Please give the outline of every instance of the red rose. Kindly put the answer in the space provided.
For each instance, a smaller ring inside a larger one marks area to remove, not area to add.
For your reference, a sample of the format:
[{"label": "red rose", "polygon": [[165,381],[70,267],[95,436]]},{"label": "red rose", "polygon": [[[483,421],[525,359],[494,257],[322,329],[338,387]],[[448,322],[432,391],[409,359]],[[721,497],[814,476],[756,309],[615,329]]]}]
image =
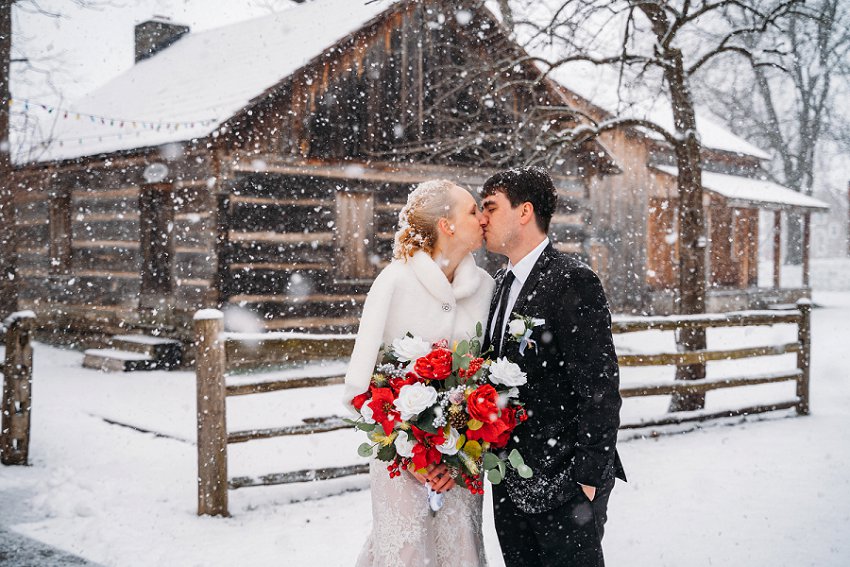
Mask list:
[{"label": "red rose", "polygon": [[414,366],[415,372],[420,376],[427,379],[436,380],[444,380],[451,374],[452,368],[452,353],[449,349],[437,348],[427,355],[418,359]]},{"label": "red rose", "polygon": [[354,407],[355,407],[359,412],[365,402],[369,399],[371,395],[371,391],[367,389],[367,391],[361,394],[354,397],[351,402]]},{"label": "red rose", "polygon": [[400,414],[393,404],[395,400],[395,396],[393,392],[390,388],[372,388],[372,398],[367,404],[373,411],[373,417],[374,421],[382,425],[386,436],[391,433],[395,424],[402,422]]},{"label": "red rose", "polygon": [[498,399],[498,395],[494,387],[488,383],[480,386],[470,394],[467,400],[467,407],[469,415],[474,419],[486,423],[490,423],[499,418],[499,409],[497,403]]}]

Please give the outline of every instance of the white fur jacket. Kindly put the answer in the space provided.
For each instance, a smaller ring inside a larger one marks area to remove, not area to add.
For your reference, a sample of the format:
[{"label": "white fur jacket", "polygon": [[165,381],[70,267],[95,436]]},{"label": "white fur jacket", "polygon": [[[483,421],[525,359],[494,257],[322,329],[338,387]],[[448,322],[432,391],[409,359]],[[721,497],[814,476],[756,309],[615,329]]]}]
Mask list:
[{"label": "white fur jacket", "polygon": [[381,345],[403,337],[407,332],[433,342],[443,339],[451,341],[467,339],[474,336],[477,322],[486,325],[494,281],[489,274],[477,266],[471,253],[458,265],[451,283],[433,259],[425,252],[419,251],[406,261],[394,260],[377,277],[367,295],[355,344],[345,378],[345,390],[343,402],[348,408],[353,397],[367,390]]}]

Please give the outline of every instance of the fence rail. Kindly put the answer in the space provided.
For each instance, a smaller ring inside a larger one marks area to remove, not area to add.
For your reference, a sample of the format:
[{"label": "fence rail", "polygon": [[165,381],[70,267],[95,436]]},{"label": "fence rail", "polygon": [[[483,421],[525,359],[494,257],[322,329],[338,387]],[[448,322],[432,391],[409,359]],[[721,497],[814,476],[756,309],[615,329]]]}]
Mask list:
[{"label": "fence rail", "polygon": [[5,361],[0,367],[3,377],[3,395],[0,407],[0,461],[5,465],[28,465],[31,412],[32,370],[32,359],[31,334],[35,321],[35,314],[27,311],[12,314],[2,324],[5,331]]},{"label": "fence rail", "polygon": [[[347,358],[353,346],[354,336],[304,335],[290,333],[238,334],[224,332],[223,314],[216,310],[201,310],[195,316],[198,428],[198,515],[228,515],[228,489],[329,479],[368,472],[368,465],[364,464],[268,474],[257,477],[227,478],[227,445],[261,439],[335,431],[349,427],[337,416],[313,418],[302,424],[283,427],[228,432],[226,426],[226,397],[272,392],[294,388],[319,387],[342,383],[344,377],[335,375],[268,380],[226,385],[227,371],[275,365],[294,360]],[[811,304],[801,300],[797,310],[748,312],[665,317],[621,318],[613,320],[612,331],[617,334],[654,330],[671,331],[686,328],[708,328],[790,324],[798,325],[797,342],[746,348],[675,353],[625,354],[618,356],[620,365],[626,367],[704,364],[709,361],[741,359],[797,353],[797,369],[727,378],[656,382],[621,387],[622,397],[636,397],[709,392],[715,390],[792,381],[796,383],[796,397],[791,400],[719,411],[702,410],[669,414],[659,419],[623,424],[621,429],[633,429],[694,422],[794,408],[800,416],[809,412],[810,321]]]}]

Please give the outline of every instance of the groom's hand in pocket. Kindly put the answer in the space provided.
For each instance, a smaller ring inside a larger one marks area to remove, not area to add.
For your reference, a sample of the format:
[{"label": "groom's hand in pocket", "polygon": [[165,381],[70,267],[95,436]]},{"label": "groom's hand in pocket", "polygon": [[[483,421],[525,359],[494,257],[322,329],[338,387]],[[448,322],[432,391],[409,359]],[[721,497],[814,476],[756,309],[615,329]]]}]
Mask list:
[{"label": "groom's hand in pocket", "polygon": [[596,488],[588,485],[579,484],[582,490],[589,501],[593,501],[595,497],[596,493]]}]

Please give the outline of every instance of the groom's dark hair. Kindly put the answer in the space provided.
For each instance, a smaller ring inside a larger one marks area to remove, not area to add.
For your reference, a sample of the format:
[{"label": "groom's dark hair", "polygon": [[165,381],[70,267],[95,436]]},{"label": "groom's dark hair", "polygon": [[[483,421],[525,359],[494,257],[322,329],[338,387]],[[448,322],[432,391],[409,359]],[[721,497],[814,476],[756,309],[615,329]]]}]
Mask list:
[{"label": "groom's dark hair", "polygon": [[514,168],[496,174],[490,177],[484,184],[481,191],[482,198],[492,195],[499,191],[505,194],[513,209],[525,202],[530,202],[533,206],[537,225],[544,233],[548,232],[551,219],[555,211],[557,203],[557,193],[553,182],[549,174],[544,168],[537,166]]}]

